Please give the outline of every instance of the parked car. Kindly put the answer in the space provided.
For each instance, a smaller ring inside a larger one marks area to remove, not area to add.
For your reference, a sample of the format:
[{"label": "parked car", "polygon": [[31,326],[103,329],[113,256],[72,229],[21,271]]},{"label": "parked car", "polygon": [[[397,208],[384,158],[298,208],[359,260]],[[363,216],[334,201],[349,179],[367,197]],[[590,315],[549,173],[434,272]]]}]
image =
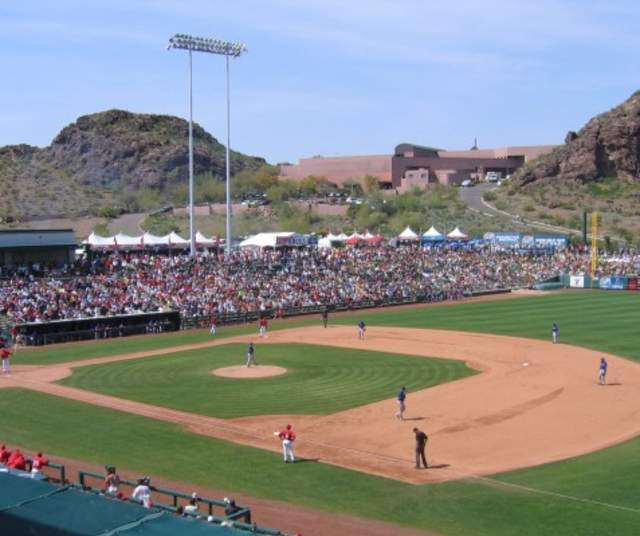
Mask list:
[{"label": "parked car", "polygon": [[471,179],[467,179],[463,181],[462,180],[461,187],[470,187],[474,186],[474,181],[471,180]]}]

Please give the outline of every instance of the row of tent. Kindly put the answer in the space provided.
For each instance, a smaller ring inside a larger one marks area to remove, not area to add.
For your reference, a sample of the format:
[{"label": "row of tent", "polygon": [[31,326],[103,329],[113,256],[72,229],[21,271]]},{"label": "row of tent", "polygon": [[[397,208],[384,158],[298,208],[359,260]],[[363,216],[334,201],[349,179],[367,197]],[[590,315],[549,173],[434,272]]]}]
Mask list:
[{"label": "row of tent", "polygon": [[[82,243],[93,249],[100,250],[123,249],[167,248],[188,248],[190,243],[188,239],[183,238],[174,231],[161,237],[147,232],[138,236],[133,236],[122,233],[106,237],[93,233]],[[240,243],[241,248],[269,248],[315,245],[315,239],[309,236],[291,232],[265,232],[251,236]],[[326,248],[338,245],[379,245],[386,240],[380,235],[367,231],[363,234],[355,233],[348,235],[344,233],[336,234],[329,233],[326,237],[317,240],[317,247]],[[396,237],[396,242],[439,242],[447,240],[460,241],[468,240],[468,236],[457,227],[445,236],[432,226],[420,236],[408,227]],[[207,237],[198,231],[195,236],[196,246],[207,248],[217,247],[221,244],[217,237]]]},{"label": "row of tent", "polygon": [[[158,236],[147,232],[138,236],[133,236],[121,233],[112,236],[104,237],[93,233],[82,243],[93,249],[140,249],[157,247],[158,248],[185,248],[189,246],[190,241],[173,232],[163,236]],[[217,247],[220,241],[214,237],[209,238],[198,231],[195,236],[197,246],[204,247]]]},{"label": "row of tent", "polygon": [[420,240],[425,241],[433,241],[433,242],[449,240],[468,240],[469,236],[462,232],[456,225],[455,229],[446,235],[442,234],[432,225],[427,231],[420,236],[409,227],[408,227],[401,233],[397,237],[399,241],[416,241]]}]

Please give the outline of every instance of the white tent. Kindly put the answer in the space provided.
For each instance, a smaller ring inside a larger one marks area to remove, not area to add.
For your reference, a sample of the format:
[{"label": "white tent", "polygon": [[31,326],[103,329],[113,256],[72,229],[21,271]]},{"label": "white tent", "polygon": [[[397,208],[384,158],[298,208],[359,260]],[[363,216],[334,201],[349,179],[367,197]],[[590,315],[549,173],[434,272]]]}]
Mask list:
[{"label": "white tent", "polygon": [[408,225],[397,237],[399,241],[416,241],[418,240],[418,236]]},{"label": "white tent", "polygon": [[168,235],[162,236],[158,236],[147,232],[142,236],[143,246],[147,247],[167,245],[168,243]]},{"label": "white tent", "polygon": [[84,243],[88,244],[91,248],[108,248],[115,247],[114,238],[113,236],[109,237],[104,237],[92,232]]},{"label": "white tent", "polygon": [[370,233],[368,229],[367,229],[362,237],[363,239],[368,240],[369,240],[374,237],[374,235]]},{"label": "white tent", "polygon": [[251,236],[240,243],[240,248],[263,248],[270,247],[275,248],[281,242],[292,237],[296,233],[292,232],[264,232],[266,233],[261,233]]},{"label": "white tent", "polygon": [[318,239],[318,242],[317,247],[320,249],[328,249],[332,247],[332,241],[330,238],[331,235],[328,235],[328,236]]},{"label": "white tent", "polygon": [[339,241],[346,241],[348,238],[348,236],[343,232],[338,235],[334,236],[334,239],[332,240]]},{"label": "white tent", "polygon": [[137,247],[141,245],[141,236],[133,236],[122,233],[119,233],[113,237],[115,242],[118,247]]},{"label": "white tent", "polygon": [[167,235],[169,245],[178,246],[186,246],[190,244],[190,241],[183,238],[173,231]]},{"label": "white tent", "polygon": [[467,240],[469,237],[456,226],[454,230],[449,233],[448,232],[447,238],[451,240]]},{"label": "white tent", "polygon": [[431,226],[428,231],[425,232],[422,236],[423,240],[430,241],[441,241],[445,239],[444,235],[439,232],[434,226]]},{"label": "white tent", "polygon": [[216,238],[208,238],[199,231],[197,231],[195,238],[197,244],[200,245],[205,246],[209,246],[216,245],[218,242]]}]

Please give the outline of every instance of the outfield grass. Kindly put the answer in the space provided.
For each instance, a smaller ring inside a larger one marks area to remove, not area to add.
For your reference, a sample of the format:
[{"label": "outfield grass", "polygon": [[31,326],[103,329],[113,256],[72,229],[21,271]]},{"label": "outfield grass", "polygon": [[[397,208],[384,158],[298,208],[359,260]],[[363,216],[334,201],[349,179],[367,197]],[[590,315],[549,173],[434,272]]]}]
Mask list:
[{"label": "outfield grass", "polygon": [[[287,465],[281,463],[280,455],[180,431],[179,426],[79,403],[45,394],[16,389],[1,389],[0,393],[1,439],[32,450],[41,449],[55,458],[56,454],[99,464],[112,463],[122,468],[185,482],[287,501],[311,507],[388,521],[455,536],[513,536],[601,535],[636,536],[640,525],[640,441],[636,439],[607,450],[567,461],[501,475],[495,480],[480,481],[472,480],[416,486],[312,462]],[[569,495],[636,510],[621,510],[600,504],[580,502],[562,496]],[[506,486],[502,483],[533,488],[558,495],[535,493],[524,488]],[[412,437],[406,437],[408,448],[412,447]]]},{"label": "outfield grass", "polygon": [[[571,292],[493,301],[481,301],[418,309],[412,308],[390,311],[363,312],[357,317],[363,319],[370,325],[377,325],[443,329],[482,332],[551,340],[551,325],[554,320],[559,324],[561,342],[603,350],[635,360],[640,360],[640,348],[636,332],[640,319],[640,292],[590,291]],[[353,322],[351,318],[335,317],[335,323],[346,324]]]},{"label": "outfield grass", "polygon": [[127,399],[223,418],[268,414],[327,414],[393,397],[401,385],[405,385],[409,391],[422,389],[468,376],[475,372],[460,361],[419,357],[353,349],[334,348],[299,344],[282,344],[256,345],[256,356],[259,364],[283,366],[289,370],[285,375],[258,379],[232,379],[211,375],[212,369],[243,364],[246,346],[242,344],[229,344],[163,356],[161,360],[153,357],[78,368],[60,383]]}]

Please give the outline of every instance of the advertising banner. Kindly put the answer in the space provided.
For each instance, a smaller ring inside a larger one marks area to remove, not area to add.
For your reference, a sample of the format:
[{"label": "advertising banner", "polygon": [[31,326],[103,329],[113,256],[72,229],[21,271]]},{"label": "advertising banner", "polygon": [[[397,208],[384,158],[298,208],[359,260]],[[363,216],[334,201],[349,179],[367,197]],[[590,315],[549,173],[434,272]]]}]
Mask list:
[{"label": "advertising banner", "polygon": [[626,287],[627,278],[622,276],[604,276],[600,278],[600,288],[603,289],[620,290],[624,290]]},{"label": "advertising banner", "polygon": [[585,286],[585,279],[584,275],[580,275],[576,276],[572,275],[571,274],[569,284],[570,288],[584,288]]},{"label": "advertising banner", "polygon": [[630,290],[638,290],[638,278],[636,277],[629,277],[627,281],[627,288]]}]

